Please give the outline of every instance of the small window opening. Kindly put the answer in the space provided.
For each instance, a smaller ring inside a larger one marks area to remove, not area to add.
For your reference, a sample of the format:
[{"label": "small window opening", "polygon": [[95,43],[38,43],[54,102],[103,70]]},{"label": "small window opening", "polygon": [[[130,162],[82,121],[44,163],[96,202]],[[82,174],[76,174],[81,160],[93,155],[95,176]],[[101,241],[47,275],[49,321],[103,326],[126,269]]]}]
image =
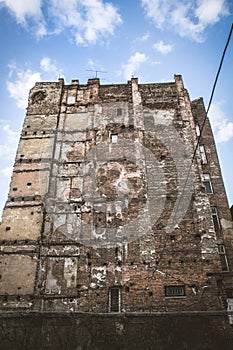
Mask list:
[{"label": "small window opening", "polygon": [[185,295],[185,286],[165,286],[165,296],[168,297],[184,297]]},{"label": "small window opening", "polygon": [[118,134],[112,134],[111,137],[111,143],[116,144],[118,141]]},{"label": "small window opening", "polygon": [[203,145],[200,145],[200,152],[202,164],[207,164],[207,159],[205,149]]},{"label": "small window opening", "polygon": [[198,138],[200,135],[200,128],[198,124],[197,123],[195,127],[196,129],[196,134]]},{"label": "small window opening", "polygon": [[120,312],[121,306],[121,297],[120,288],[116,287],[111,287],[109,291],[109,312]]},{"label": "small window opening", "polygon": [[11,227],[7,226],[6,229],[6,231],[10,231],[11,229]]},{"label": "small window opening", "polygon": [[122,114],[122,108],[117,108],[117,116],[121,116]]},{"label": "small window opening", "polygon": [[217,208],[215,207],[211,207],[212,218],[213,220],[215,230],[217,233],[220,229],[220,222],[218,216]]},{"label": "small window opening", "polygon": [[208,194],[213,194],[213,190],[210,178],[210,175],[208,174],[203,174],[204,180],[203,180],[207,195]]},{"label": "small window opening", "polygon": [[228,262],[226,254],[225,247],[224,245],[218,245],[218,250],[220,258],[222,268],[222,272],[228,272],[229,270]]},{"label": "small window opening", "polygon": [[38,133],[35,131],[34,130],[33,135],[36,135]]},{"label": "small window opening", "polygon": [[32,184],[31,182],[28,182],[27,185],[28,186],[30,187]]},{"label": "small window opening", "polygon": [[17,187],[15,187],[14,186],[13,191],[17,191]]}]

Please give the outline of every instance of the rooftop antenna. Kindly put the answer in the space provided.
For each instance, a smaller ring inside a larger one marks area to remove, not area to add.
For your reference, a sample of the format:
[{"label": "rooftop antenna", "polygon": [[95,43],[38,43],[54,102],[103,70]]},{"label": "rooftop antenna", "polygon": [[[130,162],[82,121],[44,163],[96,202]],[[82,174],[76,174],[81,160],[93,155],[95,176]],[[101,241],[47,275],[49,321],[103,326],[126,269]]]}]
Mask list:
[{"label": "rooftop antenna", "polygon": [[107,72],[99,70],[86,69],[86,71],[95,72],[95,78],[98,78],[98,73],[107,73]]}]

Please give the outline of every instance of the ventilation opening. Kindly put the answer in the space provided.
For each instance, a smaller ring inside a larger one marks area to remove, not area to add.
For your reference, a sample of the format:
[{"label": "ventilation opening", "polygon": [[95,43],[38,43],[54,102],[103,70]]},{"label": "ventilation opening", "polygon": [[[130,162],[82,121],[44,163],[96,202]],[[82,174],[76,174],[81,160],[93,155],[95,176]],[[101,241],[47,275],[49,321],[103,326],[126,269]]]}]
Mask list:
[{"label": "ventilation opening", "polygon": [[168,297],[184,297],[185,295],[185,286],[165,286],[165,296]]}]

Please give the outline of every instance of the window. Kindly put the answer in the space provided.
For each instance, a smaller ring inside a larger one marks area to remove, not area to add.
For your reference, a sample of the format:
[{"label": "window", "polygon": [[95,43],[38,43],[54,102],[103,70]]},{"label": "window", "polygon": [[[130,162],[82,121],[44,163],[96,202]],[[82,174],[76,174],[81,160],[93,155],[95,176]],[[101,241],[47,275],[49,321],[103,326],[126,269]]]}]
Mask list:
[{"label": "window", "polygon": [[117,116],[121,116],[122,114],[122,108],[117,108]]},{"label": "window", "polygon": [[213,220],[215,230],[217,233],[220,229],[220,224],[218,216],[217,208],[215,207],[211,207],[212,218]]},{"label": "window", "polygon": [[121,310],[121,297],[120,288],[118,287],[111,287],[109,291],[109,312],[120,312]]},{"label": "window", "polygon": [[184,297],[185,295],[185,286],[165,286],[165,296],[168,297]]},{"label": "window", "polygon": [[111,142],[115,144],[118,142],[118,134],[112,134],[111,137]]},{"label": "window", "polygon": [[197,123],[195,127],[196,129],[196,134],[198,138],[200,135],[200,129],[198,124]]},{"label": "window", "polygon": [[202,145],[200,145],[200,152],[202,164],[207,164],[207,159],[204,146]]},{"label": "window", "polygon": [[204,180],[204,182],[203,180],[205,187],[207,195],[208,194],[213,194],[212,183],[211,185],[210,175],[208,174],[203,174]]},{"label": "window", "polygon": [[218,250],[219,254],[222,267],[222,272],[228,272],[229,270],[227,258],[225,248],[225,246],[221,244],[222,245],[218,245]]}]

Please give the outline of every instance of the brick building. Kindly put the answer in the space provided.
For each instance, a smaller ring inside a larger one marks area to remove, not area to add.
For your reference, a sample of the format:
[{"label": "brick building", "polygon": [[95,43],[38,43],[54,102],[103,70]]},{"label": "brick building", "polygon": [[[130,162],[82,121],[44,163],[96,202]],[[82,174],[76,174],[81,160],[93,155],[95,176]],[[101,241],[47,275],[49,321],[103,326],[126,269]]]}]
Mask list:
[{"label": "brick building", "polygon": [[36,83],[29,96],[29,101],[18,148],[7,202],[4,209],[0,231],[0,294],[2,310],[30,310],[36,312],[67,312],[120,313],[219,312],[230,311],[233,298],[233,235],[232,220],[226,196],[211,128],[207,117],[196,153],[194,152],[206,114],[202,98],[191,101],[180,76],[176,74],[174,82],[165,83],[139,84],[135,77],[126,84],[100,85],[99,79],[89,79],[87,85],[81,85],[77,79],[65,86],[64,81]]}]

